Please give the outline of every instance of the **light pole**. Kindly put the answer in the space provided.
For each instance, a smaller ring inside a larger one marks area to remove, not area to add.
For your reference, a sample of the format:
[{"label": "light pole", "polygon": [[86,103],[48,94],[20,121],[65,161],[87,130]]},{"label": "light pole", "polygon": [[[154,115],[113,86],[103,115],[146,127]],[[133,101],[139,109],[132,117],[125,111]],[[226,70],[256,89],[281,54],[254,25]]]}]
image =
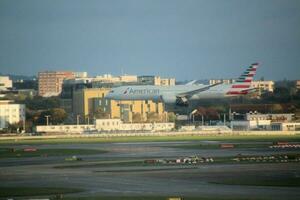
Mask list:
[{"label": "light pole", "polygon": [[23,124],[23,131],[25,134],[26,130],[26,120],[25,122],[26,119],[24,117]]},{"label": "light pole", "polygon": [[79,125],[79,121],[80,115],[77,115],[77,125]]},{"label": "light pole", "polygon": [[50,115],[45,115],[46,120],[46,124],[48,127],[49,123],[49,119]]},{"label": "light pole", "polygon": [[89,126],[89,116],[87,116],[87,122]]},{"label": "light pole", "polygon": [[192,121],[194,125],[194,115],[197,111],[197,109],[194,109],[190,114],[190,116],[192,117]]},{"label": "light pole", "polygon": [[231,117],[231,121],[234,121],[235,117],[235,116],[237,113],[236,112],[232,112]]}]

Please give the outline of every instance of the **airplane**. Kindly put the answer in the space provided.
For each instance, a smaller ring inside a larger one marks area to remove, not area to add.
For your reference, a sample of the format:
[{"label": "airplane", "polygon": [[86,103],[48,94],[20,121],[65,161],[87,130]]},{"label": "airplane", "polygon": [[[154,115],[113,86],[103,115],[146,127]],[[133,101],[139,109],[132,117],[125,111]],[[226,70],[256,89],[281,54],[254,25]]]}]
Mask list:
[{"label": "airplane", "polygon": [[165,104],[170,104],[181,107],[188,107],[191,101],[196,101],[204,99],[222,99],[230,97],[244,96],[253,92],[257,89],[251,87],[251,83],[258,67],[258,63],[254,63],[249,66],[238,78],[234,83],[230,84],[218,83],[210,85],[197,84],[193,81],[185,85],[164,86],[146,85],[122,86],[114,88],[104,97],[112,100],[151,100],[155,102],[162,102]]}]

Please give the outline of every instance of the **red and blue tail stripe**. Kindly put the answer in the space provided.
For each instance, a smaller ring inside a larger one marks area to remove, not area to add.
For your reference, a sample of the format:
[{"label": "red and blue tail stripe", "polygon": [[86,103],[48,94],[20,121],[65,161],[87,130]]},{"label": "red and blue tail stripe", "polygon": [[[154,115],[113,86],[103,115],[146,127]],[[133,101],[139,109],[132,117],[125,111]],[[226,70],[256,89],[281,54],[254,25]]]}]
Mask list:
[{"label": "red and blue tail stripe", "polygon": [[258,63],[255,63],[253,64],[247,68],[247,69],[235,82],[231,87],[227,93],[227,95],[245,95],[252,91],[251,84],[252,81],[254,76],[255,76],[258,65]]},{"label": "red and blue tail stripe", "polygon": [[255,63],[250,66],[248,68],[236,81],[236,83],[246,83],[244,82],[250,83],[253,79],[254,75],[255,76],[258,65],[258,63]]}]

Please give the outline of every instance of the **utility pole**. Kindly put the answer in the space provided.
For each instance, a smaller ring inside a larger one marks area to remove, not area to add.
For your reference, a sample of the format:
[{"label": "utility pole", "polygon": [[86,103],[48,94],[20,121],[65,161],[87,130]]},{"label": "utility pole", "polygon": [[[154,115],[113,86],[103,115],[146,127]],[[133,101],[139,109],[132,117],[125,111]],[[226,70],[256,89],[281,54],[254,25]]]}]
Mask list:
[{"label": "utility pole", "polygon": [[204,124],[204,119],[203,115],[201,115],[202,123],[202,127]]},{"label": "utility pole", "polygon": [[226,114],[224,112],[224,127],[226,124]]},{"label": "utility pole", "polygon": [[48,127],[49,123],[49,119],[50,115],[45,115],[46,120],[46,124]]}]

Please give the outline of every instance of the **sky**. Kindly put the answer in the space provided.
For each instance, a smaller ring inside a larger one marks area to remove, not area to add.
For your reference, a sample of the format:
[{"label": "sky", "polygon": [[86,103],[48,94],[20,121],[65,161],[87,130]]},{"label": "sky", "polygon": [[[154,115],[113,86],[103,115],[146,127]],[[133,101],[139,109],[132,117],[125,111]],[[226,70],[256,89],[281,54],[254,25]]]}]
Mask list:
[{"label": "sky", "polygon": [[257,78],[263,77],[267,80],[300,79],[300,0],[294,0],[125,0],[28,0],[24,1],[12,0],[0,0],[0,73],[5,73],[23,75],[36,75],[39,71],[56,70],[86,71],[91,76],[109,73],[115,75],[126,74],[149,75],[159,75],[163,77],[174,77],[178,80],[185,80],[219,78],[234,78],[239,76],[247,66],[254,62],[260,62]]}]

